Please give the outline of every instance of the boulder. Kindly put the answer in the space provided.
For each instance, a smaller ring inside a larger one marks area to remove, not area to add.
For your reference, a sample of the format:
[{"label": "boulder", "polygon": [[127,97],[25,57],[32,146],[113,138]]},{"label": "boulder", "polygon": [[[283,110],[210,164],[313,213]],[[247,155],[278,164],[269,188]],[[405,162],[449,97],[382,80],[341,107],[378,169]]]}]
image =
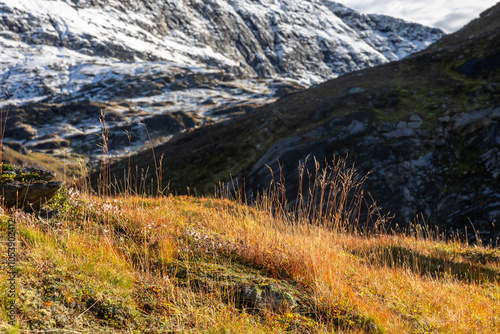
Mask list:
[{"label": "boulder", "polygon": [[3,165],[3,171],[1,171],[0,194],[1,202],[5,207],[9,208],[13,207],[22,209],[28,212],[39,210],[41,206],[53,197],[56,193],[65,183],[64,181],[51,181],[56,177],[56,172],[33,168],[23,168],[13,167],[9,165]]},{"label": "boulder", "polygon": [[242,285],[237,287],[235,297],[235,303],[238,308],[244,308],[252,310],[256,310],[267,309],[275,311],[284,308],[295,308],[297,305],[297,299],[292,294],[276,284],[252,284],[250,285]]},{"label": "boulder", "polygon": [[15,181],[0,184],[0,195],[2,198],[3,205],[8,208],[11,207],[20,208],[28,212],[37,210],[45,203],[55,195],[56,193],[65,183],[64,181],[36,182],[31,183]]}]

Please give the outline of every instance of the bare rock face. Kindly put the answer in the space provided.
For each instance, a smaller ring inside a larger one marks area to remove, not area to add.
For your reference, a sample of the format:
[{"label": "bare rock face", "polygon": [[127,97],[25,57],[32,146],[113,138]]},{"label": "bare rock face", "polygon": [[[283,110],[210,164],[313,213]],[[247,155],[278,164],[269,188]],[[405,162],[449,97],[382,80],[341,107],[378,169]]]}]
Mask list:
[{"label": "bare rock face", "polygon": [[32,168],[22,169],[17,168],[12,171],[2,171],[2,183],[0,183],[0,193],[2,204],[8,208],[20,208],[28,212],[39,210],[41,206],[53,197],[56,193],[65,183],[64,181],[51,181],[56,176],[55,172]]},{"label": "bare rock face", "polygon": [[[441,30],[381,15],[364,15],[335,2],[324,0],[303,1],[283,0],[278,2],[273,0],[251,1],[247,0],[181,1],[135,0],[113,2],[98,0],[94,1],[40,0],[34,10],[28,0],[20,0],[13,4],[4,5],[0,10],[0,23],[6,39],[17,39],[29,45],[42,45],[58,47],[74,51],[82,55],[116,59],[124,62],[145,61],[166,61],[188,66],[215,67],[237,75],[266,77],[283,76],[314,83],[354,70],[402,58],[432,43],[444,35]],[[110,15],[115,21],[109,21]],[[60,10],[54,11],[56,5]]]}]

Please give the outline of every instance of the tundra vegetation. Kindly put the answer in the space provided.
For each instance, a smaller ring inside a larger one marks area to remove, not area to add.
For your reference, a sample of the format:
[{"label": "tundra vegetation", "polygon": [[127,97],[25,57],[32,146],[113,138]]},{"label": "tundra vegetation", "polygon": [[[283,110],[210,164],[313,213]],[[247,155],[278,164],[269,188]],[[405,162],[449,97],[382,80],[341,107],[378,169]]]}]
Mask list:
[{"label": "tundra vegetation", "polygon": [[[37,214],[10,209],[2,211],[0,228],[3,236],[14,222],[17,230],[16,295],[16,326],[9,326],[6,307],[9,303],[6,271],[1,271],[0,306],[0,327],[7,333],[59,331],[131,333],[331,333],[498,333],[500,329],[500,251],[490,246],[472,245],[460,241],[460,237],[449,239],[422,225],[415,225],[403,232],[395,233],[384,229],[384,217],[377,217],[375,207],[368,225],[357,213],[364,202],[360,186],[364,178],[341,159],[335,159],[328,167],[310,172],[316,177],[292,203],[286,203],[284,182],[277,180],[251,205],[245,203],[238,186],[226,187],[213,197],[175,195],[164,189],[153,196],[129,189],[116,196],[106,196],[90,191],[85,181],[63,189]],[[6,242],[0,244],[3,263],[7,255]]]}]

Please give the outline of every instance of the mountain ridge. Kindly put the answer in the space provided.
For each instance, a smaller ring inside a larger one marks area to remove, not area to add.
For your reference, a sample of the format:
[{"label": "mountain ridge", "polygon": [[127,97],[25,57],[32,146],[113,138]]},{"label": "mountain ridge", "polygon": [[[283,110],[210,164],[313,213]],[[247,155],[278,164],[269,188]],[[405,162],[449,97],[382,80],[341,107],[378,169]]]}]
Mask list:
[{"label": "mountain ridge", "polygon": [[[144,61],[158,60],[174,62],[185,66],[202,64],[209,65],[217,60],[219,67],[232,66],[231,72],[243,71],[248,76],[270,77],[276,74],[294,79],[311,77],[314,83],[357,69],[399,59],[435,41],[445,34],[440,30],[381,15],[363,15],[333,1],[317,0],[304,2],[263,0],[256,3],[240,0],[226,1],[216,0],[205,3],[201,1],[167,1],[163,2],[142,0],[120,2],[82,1],[39,2],[38,6],[30,6],[27,1],[21,0],[11,8],[7,7],[3,10],[21,18],[17,21],[3,15],[3,26],[9,31],[18,33],[22,40],[31,44],[60,46],[83,53],[129,61],[139,60]],[[292,71],[284,66],[299,68],[294,53],[304,57],[303,65],[306,71]],[[26,17],[30,19],[31,28],[26,26]],[[342,64],[346,64],[348,68],[333,68]],[[118,29],[119,24],[126,24],[124,28]],[[287,59],[292,60],[291,64],[286,65]],[[104,15],[97,8],[106,10]],[[152,41],[157,47],[148,46]],[[141,54],[139,47],[146,48]]]},{"label": "mountain ridge", "polygon": [[[119,147],[110,146],[110,154],[126,156],[129,147],[125,131],[132,136],[132,149],[149,146],[147,134],[140,122],[163,124],[164,130],[150,133],[157,144],[191,128],[225,120],[239,114],[247,113],[282,96],[352,70],[393,60],[418,50],[443,36],[441,31],[385,17],[363,15],[330,1],[215,1],[169,1],[147,0],[119,1],[36,1],[21,0],[0,4],[1,82],[15,97],[10,99],[4,94],[3,108],[12,103],[6,141],[55,156],[89,156],[95,161],[100,155],[97,136],[101,131],[99,107],[108,113],[107,124],[115,143],[122,143]],[[188,126],[166,115],[179,112],[189,119]],[[28,123],[26,115],[35,115],[36,122]],[[49,109],[55,117],[42,117]],[[358,24],[360,31],[353,30]],[[336,16],[335,9],[343,19]]]}]

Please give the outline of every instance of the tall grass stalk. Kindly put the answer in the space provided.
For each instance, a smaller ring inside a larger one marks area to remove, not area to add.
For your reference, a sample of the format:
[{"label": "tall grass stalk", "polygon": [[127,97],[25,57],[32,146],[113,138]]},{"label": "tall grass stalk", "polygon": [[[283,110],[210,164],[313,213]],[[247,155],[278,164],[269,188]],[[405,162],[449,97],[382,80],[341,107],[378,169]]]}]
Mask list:
[{"label": "tall grass stalk", "polygon": [[283,165],[278,161],[278,175],[267,165],[272,177],[269,187],[257,200],[258,206],[265,210],[274,214],[291,223],[295,224],[300,222],[329,228],[338,232],[363,233],[373,233],[384,229],[391,217],[381,215],[374,201],[363,189],[363,184],[369,175],[360,176],[353,165],[347,165],[346,159],[335,157],[330,161],[325,160],[322,165],[315,157],[312,157],[312,171],[307,167],[310,156],[303,161],[299,162],[298,169],[298,190],[294,202],[289,203],[286,194],[285,180],[283,174]]},{"label": "tall grass stalk", "polygon": [[100,178],[98,186],[98,193],[105,197],[110,196],[110,173],[109,154],[108,145],[109,133],[109,129],[106,122],[104,110],[101,109],[101,116],[99,120],[101,125],[101,135],[100,133],[101,143],[97,145],[102,149],[102,155],[100,171]]},{"label": "tall grass stalk", "polygon": [[128,194],[130,191],[132,186],[130,182],[131,182],[131,134],[126,130],[125,130],[128,140],[128,163],[126,173],[124,176],[125,189],[125,193]]},{"label": "tall grass stalk", "polygon": [[[141,124],[143,125],[146,131],[148,138],[153,158],[154,163],[156,180],[157,184],[156,192],[156,196],[158,196],[162,195],[164,190],[162,186],[162,182],[163,172],[162,167],[163,153],[161,156],[158,162],[157,162],[154,148],[151,137],[147,128],[146,124],[143,122]],[[153,181],[152,178],[151,181]]]}]

